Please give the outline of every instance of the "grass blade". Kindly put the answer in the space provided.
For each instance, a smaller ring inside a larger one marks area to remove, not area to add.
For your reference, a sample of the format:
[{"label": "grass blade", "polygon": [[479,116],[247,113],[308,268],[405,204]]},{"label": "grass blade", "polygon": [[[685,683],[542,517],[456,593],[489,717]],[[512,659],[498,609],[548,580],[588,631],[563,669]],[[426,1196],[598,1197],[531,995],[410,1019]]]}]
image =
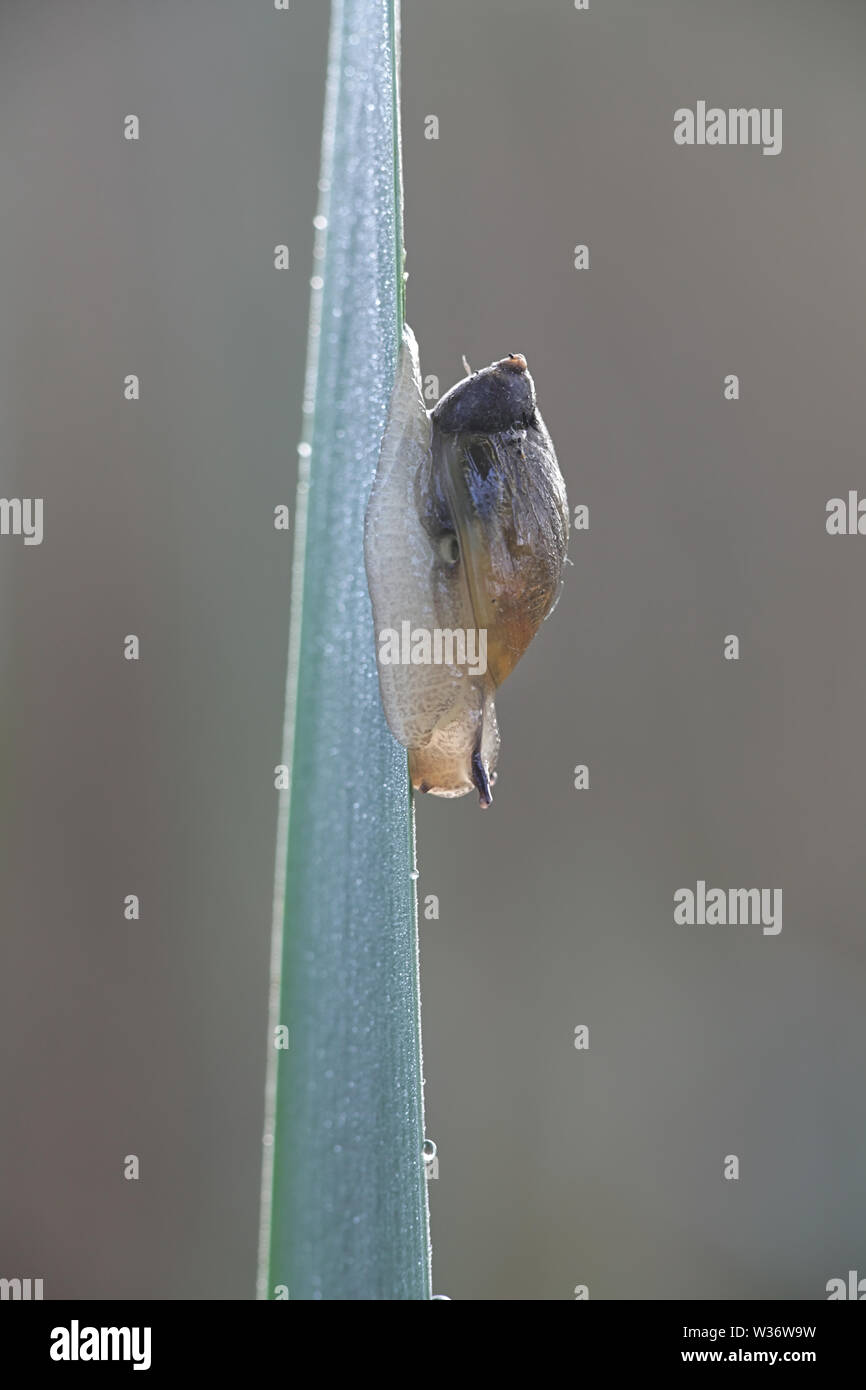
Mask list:
[{"label": "grass blade", "polygon": [[392,0],[334,0],[332,15],[315,275],[311,315],[305,418],[311,423],[300,454],[284,761],[292,768],[280,815],[270,1024],[288,1026],[291,1048],[272,1052],[267,1097],[259,1297],[303,1299],[429,1299],[430,1289],[427,1196],[422,1157],[423,1125],[413,824],[405,754],[388,733],[379,699],[372,621],[363,562],[364,514],[384,425],[402,323],[402,196],[398,103],[399,15]]}]

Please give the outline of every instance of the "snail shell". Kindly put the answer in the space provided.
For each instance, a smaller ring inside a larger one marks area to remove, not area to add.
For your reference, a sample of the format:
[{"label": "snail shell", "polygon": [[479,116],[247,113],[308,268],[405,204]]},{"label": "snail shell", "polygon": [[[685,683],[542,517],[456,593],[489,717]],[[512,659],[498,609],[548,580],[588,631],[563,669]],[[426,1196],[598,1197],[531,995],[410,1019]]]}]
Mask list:
[{"label": "snail shell", "polygon": [[[379,682],[386,719],[395,738],[408,749],[411,781],[415,789],[441,796],[460,796],[476,788],[482,806],[490,805],[500,742],[494,703],[495,690],[515,666],[558,597],[568,538],[568,502],[553,446],[536,405],[534,384],[523,355],[513,354],[459,381],[429,413],[424,406],[417,343],[408,324],[404,329],[385,432],[365,521],[365,560],[379,652]],[[444,633],[438,660],[435,645],[424,634]],[[447,637],[465,633],[465,651]]]}]

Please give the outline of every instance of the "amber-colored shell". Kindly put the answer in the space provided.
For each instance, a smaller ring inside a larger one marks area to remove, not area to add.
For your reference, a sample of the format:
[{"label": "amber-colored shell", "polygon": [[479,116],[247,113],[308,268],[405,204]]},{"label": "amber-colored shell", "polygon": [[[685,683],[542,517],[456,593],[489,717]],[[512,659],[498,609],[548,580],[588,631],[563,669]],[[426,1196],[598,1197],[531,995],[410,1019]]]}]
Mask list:
[{"label": "amber-colored shell", "polygon": [[[536,404],[534,385],[522,354],[513,354],[457,383],[429,414],[423,404],[417,344],[409,326],[405,328],[380,457],[366,516],[365,555],[379,657],[379,680],[385,714],[392,733],[408,750],[413,787],[442,796],[460,796],[476,787],[482,806],[490,803],[500,745],[493,694],[521,657],[558,596],[568,540],[568,505],[553,446]],[[486,663],[385,661],[379,644],[383,633],[470,632],[486,643]]]}]

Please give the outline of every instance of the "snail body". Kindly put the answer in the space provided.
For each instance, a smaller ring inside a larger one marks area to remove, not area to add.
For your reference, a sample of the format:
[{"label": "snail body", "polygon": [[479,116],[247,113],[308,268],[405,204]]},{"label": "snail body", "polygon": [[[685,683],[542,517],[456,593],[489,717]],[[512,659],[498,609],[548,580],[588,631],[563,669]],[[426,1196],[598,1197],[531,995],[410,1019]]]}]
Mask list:
[{"label": "snail body", "polygon": [[460,796],[476,788],[482,806],[490,805],[500,743],[494,700],[495,691],[515,666],[558,597],[568,540],[568,513],[565,489],[550,437],[536,405],[534,385],[523,356],[515,353],[459,381],[429,413],[424,406],[417,343],[408,325],[404,328],[389,412],[365,522],[365,560],[377,639],[379,682],[385,716],[392,733],[408,751],[412,787],[439,796]]}]

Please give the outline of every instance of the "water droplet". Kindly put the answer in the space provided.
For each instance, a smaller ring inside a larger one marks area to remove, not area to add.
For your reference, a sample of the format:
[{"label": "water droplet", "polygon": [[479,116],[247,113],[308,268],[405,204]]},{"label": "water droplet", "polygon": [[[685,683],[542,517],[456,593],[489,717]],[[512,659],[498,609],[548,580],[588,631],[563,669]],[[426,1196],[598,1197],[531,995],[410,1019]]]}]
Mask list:
[{"label": "water droplet", "polygon": [[318,276],[313,276],[310,281],[311,288],[315,290],[322,290],[324,282],[322,277]]},{"label": "water droplet", "polygon": [[309,458],[312,452],[310,444],[306,442],[301,442],[297,447],[297,452],[300,457]]},{"label": "water droplet", "polygon": [[422,1154],[425,1159],[430,1159],[436,1156],[437,1152],[437,1147],[435,1142],[430,1139],[424,1139],[422,1146]]},{"label": "water droplet", "polygon": [[410,879],[414,881],[418,880],[420,876],[419,871],[417,869],[410,871]]},{"label": "water droplet", "polygon": [[431,1301],[451,1301],[450,1296],[444,1295],[433,1295]]},{"label": "water droplet", "polygon": [[318,230],[326,230],[328,223],[327,217],[321,214],[318,214],[314,217],[313,222],[314,227]]}]

